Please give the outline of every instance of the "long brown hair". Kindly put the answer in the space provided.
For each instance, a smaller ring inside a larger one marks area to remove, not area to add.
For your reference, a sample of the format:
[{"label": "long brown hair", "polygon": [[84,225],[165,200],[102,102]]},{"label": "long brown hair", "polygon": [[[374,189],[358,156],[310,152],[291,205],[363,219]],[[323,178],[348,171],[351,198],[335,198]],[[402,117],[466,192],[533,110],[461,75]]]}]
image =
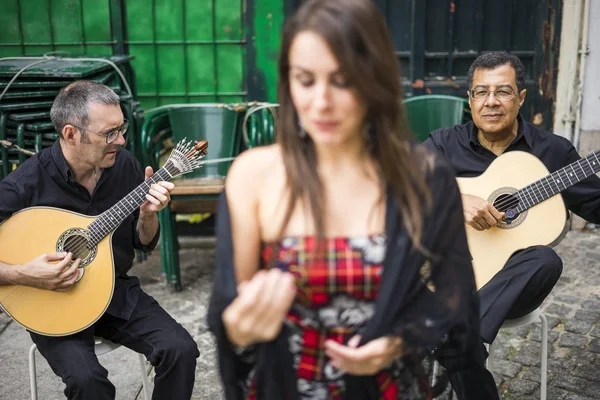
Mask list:
[{"label": "long brown hair", "polygon": [[403,222],[414,243],[419,247],[423,228],[423,214],[431,202],[431,196],[426,184],[423,171],[409,142],[411,137],[402,102],[403,96],[399,63],[396,58],[392,41],[381,15],[371,0],[307,0],[285,24],[279,62],[278,94],[280,123],[277,140],[282,149],[289,193],[289,200],[280,233],[282,235],[299,200],[310,209],[318,239],[324,238],[324,204],[322,184],[317,171],[317,157],[313,142],[307,137],[301,139],[297,113],[292,102],[289,81],[289,53],[292,42],[299,32],[310,31],[319,34],[328,44],[339,63],[344,76],[367,104],[367,119],[371,127],[368,131],[370,145],[368,150],[376,165],[383,194],[390,187],[399,207]]}]

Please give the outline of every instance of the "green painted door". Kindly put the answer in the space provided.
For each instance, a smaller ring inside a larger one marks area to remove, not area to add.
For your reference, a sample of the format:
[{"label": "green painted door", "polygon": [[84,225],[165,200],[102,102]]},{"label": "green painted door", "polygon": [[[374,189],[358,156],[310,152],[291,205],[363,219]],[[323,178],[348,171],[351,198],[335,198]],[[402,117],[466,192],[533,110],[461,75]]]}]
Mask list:
[{"label": "green painted door", "polygon": [[[133,63],[137,96],[145,109],[172,103],[215,102],[238,102],[246,100],[248,93],[246,36],[250,30],[245,27],[246,16],[244,8],[247,0],[3,0],[0,15],[0,57],[43,54],[58,51],[66,52],[70,55],[93,55],[130,54],[135,56]],[[274,1],[256,1],[261,7]],[[255,72],[259,69],[254,66],[250,69]]]},{"label": "green painted door", "polygon": [[244,59],[245,47],[242,2],[238,0],[205,0],[201,1],[187,0],[127,0],[126,5],[126,16],[127,35],[126,48],[128,53],[135,56],[133,63],[137,81],[138,97],[145,108],[172,103],[209,102],[239,102],[245,100],[246,96]]},{"label": "green painted door", "polygon": [[111,55],[113,42],[110,20],[110,1],[82,0],[2,0],[0,16],[0,57],[31,55],[39,56],[49,52],[58,51],[67,52],[71,55]]}]

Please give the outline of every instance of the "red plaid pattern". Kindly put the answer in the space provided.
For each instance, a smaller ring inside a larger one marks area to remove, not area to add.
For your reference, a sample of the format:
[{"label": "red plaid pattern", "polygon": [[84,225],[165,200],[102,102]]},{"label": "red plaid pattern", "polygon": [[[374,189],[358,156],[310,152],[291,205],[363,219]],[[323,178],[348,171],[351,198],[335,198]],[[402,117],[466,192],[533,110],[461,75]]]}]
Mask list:
[{"label": "red plaid pattern", "polygon": [[[264,265],[270,265],[271,260],[275,257],[275,266],[295,274],[298,288],[297,300],[306,307],[316,308],[328,303],[333,296],[344,294],[363,300],[375,300],[379,288],[381,264],[371,264],[363,262],[363,251],[359,248],[353,248],[349,243],[349,238],[337,238],[325,239],[320,249],[316,249],[316,240],[312,237],[285,239],[277,245],[271,244],[264,247],[263,254]],[[273,254],[277,250],[277,255]]]},{"label": "red plaid pattern", "polygon": [[[316,310],[330,303],[332,299],[339,295],[344,295],[366,301],[374,301],[379,289],[382,266],[380,262],[372,263],[365,261],[363,248],[353,246],[350,238],[337,238],[325,239],[320,249],[316,249],[316,240],[312,237],[292,237],[275,244],[269,244],[264,247],[262,254],[264,265],[277,268],[291,272],[296,278],[297,289],[296,302],[306,308]],[[324,329],[302,325],[302,317],[292,309],[289,313],[287,319],[302,330],[302,347],[300,351],[297,375],[299,379],[315,382],[324,382],[326,378],[323,370],[328,360],[324,352],[324,342],[328,339],[341,343],[346,343],[355,334],[358,327],[339,327]],[[389,371],[383,371],[377,375],[382,400],[397,400],[399,393],[397,385]],[[343,389],[335,382],[327,382],[328,395],[326,400],[343,400]],[[248,400],[257,400],[253,383],[246,398]]]}]

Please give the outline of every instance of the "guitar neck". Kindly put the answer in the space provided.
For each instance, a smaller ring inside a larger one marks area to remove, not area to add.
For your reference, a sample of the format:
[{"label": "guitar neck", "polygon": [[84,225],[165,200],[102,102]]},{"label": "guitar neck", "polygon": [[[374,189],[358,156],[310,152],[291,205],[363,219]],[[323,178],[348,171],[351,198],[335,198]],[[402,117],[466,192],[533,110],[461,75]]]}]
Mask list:
[{"label": "guitar neck", "polygon": [[109,209],[103,213],[93,222],[87,227],[91,234],[90,240],[95,244],[99,242],[111,232],[115,230],[122,222],[146,201],[146,195],[149,191],[151,185],[160,181],[169,181],[174,175],[169,172],[169,162],[161,168],[149,178],[143,182],[125,197]]},{"label": "guitar neck", "polygon": [[600,171],[600,150],[598,150],[549,175],[521,189],[512,195],[519,199],[519,204],[516,208],[515,211],[520,213],[544,201],[574,185],[584,179]]}]

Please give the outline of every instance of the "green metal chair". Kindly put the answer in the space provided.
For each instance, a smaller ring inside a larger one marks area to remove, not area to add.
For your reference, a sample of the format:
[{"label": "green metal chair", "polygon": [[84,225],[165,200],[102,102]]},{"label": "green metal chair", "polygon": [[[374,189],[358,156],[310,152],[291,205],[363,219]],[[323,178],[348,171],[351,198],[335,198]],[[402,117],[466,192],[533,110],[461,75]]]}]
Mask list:
[{"label": "green metal chair", "polygon": [[[140,143],[143,150],[142,157],[143,163],[157,169],[174,144],[184,137],[197,140],[205,139],[209,141],[208,155],[205,160],[234,157],[246,149],[271,143],[275,140],[276,122],[275,104],[253,103],[237,104],[178,104],[162,106],[146,112],[140,136]],[[176,221],[177,214],[215,213],[218,195],[221,189],[223,179],[227,173],[231,162],[224,162],[205,166],[189,174],[182,176],[171,196],[172,200],[169,206],[159,213],[161,235],[160,239],[162,272],[166,276],[167,284],[171,285],[177,290],[181,290],[181,282]]]},{"label": "green metal chair", "polygon": [[279,104],[263,103],[259,103],[250,106],[246,111],[242,126],[242,137],[247,148],[251,148],[263,145],[273,144],[275,141],[275,136],[277,128],[277,118],[276,109]]},{"label": "green metal chair", "polygon": [[466,120],[470,119],[470,113],[467,99],[453,96],[443,95],[423,95],[405,99],[404,104],[411,129],[418,141],[422,142],[428,138],[430,132],[436,129],[454,126],[454,125],[461,124]]},{"label": "green metal chair", "polygon": [[[189,140],[208,140],[209,146],[206,161],[221,158],[228,158],[238,156],[241,146],[240,124],[244,114],[224,104],[179,104],[160,107],[147,113],[141,132],[141,143],[145,150],[143,157],[143,161],[157,169],[160,165],[161,155],[166,155],[174,144],[185,138]],[[176,189],[172,192],[170,205],[159,213],[160,228],[161,266],[169,285],[173,285],[176,290],[181,290],[181,281],[179,259],[179,246],[177,238],[176,217],[177,213],[214,213],[216,209],[216,202],[231,161],[220,163],[208,164],[197,170],[176,179]]]}]

